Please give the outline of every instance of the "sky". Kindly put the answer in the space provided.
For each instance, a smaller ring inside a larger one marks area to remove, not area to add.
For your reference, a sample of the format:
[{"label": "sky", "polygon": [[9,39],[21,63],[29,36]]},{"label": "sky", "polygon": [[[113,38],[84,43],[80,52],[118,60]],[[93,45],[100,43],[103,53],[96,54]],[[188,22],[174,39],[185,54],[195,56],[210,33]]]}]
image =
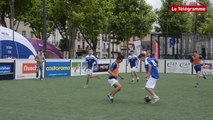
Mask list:
[{"label": "sky", "polygon": [[[161,0],[145,0],[147,3],[153,7],[153,9],[160,8],[162,5]],[[196,0],[185,0],[188,2],[196,2]],[[210,1],[213,5],[213,0],[211,0]]]}]

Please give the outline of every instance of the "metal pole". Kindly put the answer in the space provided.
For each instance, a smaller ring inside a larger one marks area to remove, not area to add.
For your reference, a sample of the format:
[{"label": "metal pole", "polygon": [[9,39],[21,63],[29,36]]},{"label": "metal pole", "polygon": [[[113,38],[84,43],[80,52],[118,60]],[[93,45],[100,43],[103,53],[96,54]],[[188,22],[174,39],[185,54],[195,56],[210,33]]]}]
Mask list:
[{"label": "metal pole", "polygon": [[[194,26],[194,34],[196,38],[193,40],[193,51],[196,50],[195,45],[196,45],[196,41],[198,41],[197,28],[197,21],[198,13],[196,11],[195,15],[195,19],[194,23],[195,21]],[[198,3],[198,0],[196,0],[196,7]]]},{"label": "metal pole", "polygon": [[[16,46],[14,39],[14,16],[15,18],[14,13],[14,0],[12,0],[11,11],[11,16],[12,20],[11,24],[12,30],[12,39],[15,46],[13,47],[17,47]],[[15,56],[15,52],[13,52],[17,49],[15,48],[13,49],[12,50],[12,56],[10,57],[14,58]],[[18,52],[17,50],[16,52]],[[18,53],[17,54],[18,56]]]},{"label": "metal pole", "polygon": [[[196,11],[195,16],[195,32],[194,30],[195,34],[197,34],[197,17],[198,15]],[[196,0],[196,7],[198,4],[198,0]]]},{"label": "metal pole", "polygon": [[43,44],[43,51],[45,54],[46,48],[46,41],[47,43],[46,39],[47,41],[46,32],[47,34],[46,25],[46,0],[43,0],[43,32],[42,36]]},{"label": "metal pole", "polygon": [[108,58],[112,58],[110,56],[111,52],[110,48],[111,50],[111,33],[109,32],[108,38],[109,42],[108,49]]}]

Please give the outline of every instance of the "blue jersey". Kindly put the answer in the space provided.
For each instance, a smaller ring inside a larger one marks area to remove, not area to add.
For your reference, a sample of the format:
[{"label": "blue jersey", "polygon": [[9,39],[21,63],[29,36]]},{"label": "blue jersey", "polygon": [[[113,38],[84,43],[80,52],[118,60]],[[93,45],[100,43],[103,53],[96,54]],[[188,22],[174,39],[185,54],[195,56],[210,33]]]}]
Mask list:
[{"label": "blue jersey", "polygon": [[131,69],[132,67],[136,67],[138,64],[138,57],[135,55],[129,55],[128,57],[128,61],[130,64]]},{"label": "blue jersey", "polygon": [[149,58],[147,59],[148,65],[149,65],[153,66],[151,68],[150,74],[153,78],[158,79],[159,79],[160,76],[159,75],[157,67],[158,62],[156,58]]},{"label": "blue jersey", "polygon": [[93,55],[87,55],[85,58],[85,63],[86,61],[88,65],[88,69],[93,69],[93,68],[96,63],[96,68],[98,65],[97,58]]},{"label": "blue jersey", "polygon": [[115,61],[114,64],[113,62],[109,68],[110,72],[111,70],[112,72],[113,73],[117,76],[113,76],[109,75],[108,79],[113,79],[111,78],[117,79],[117,77],[119,73],[119,63],[118,65]]}]

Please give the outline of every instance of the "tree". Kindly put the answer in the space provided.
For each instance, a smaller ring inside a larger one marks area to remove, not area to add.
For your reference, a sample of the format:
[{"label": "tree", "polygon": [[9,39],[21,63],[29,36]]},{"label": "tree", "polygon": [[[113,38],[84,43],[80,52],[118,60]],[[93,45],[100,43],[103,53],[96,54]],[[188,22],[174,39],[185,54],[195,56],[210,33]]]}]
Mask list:
[{"label": "tree", "polygon": [[150,32],[152,28],[152,24],[156,21],[156,16],[154,12],[152,11],[152,7],[146,4],[147,3],[143,0],[124,0],[126,1],[119,0],[115,0],[115,8],[113,12],[113,15],[111,29],[113,34],[118,41],[128,40],[130,37],[135,36],[142,37],[146,36]]},{"label": "tree", "polygon": [[186,5],[186,3],[184,3],[184,0],[171,0],[173,1],[167,0],[162,0],[162,7],[157,11],[158,17],[158,23],[160,26],[158,33],[159,32],[173,34],[181,33],[185,32],[189,33],[192,32],[192,26],[193,24],[192,19],[192,15],[189,13],[185,13],[179,12],[181,13],[175,12],[170,12],[170,5]]},{"label": "tree", "polygon": [[[27,25],[28,23],[31,28],[32,28],[33,32],[36,37],[41,39],[42,38],[43,26],[43,1],[39,0],[31,0],[32,3],[30,4],[32,5],[29,10],[25,12],[25,13],[21,15],[21,20],[25,22]],[[47,0],[47,7],[46,5],[47,11],[47,21],[46,19],[47,27],[47,33],[49,33],[53,31],[53,21],[52,23],[50,16],[49,18],[50,14],[50,10],[53,5],[52,4],[50,1],[51,0]]]},{"label": "tree", "polygon": [[[106,33],[109,23],[109,17],[111,13],[110,12],[113,7],[112,1],[104,0],[82,0],[80,4],[78,5],[78,9],[72,14],[75,16],[75,20],[72,21],[77,25],[85,40],[93,51],[96,52],[97,44],[97,40],[98,36],[102,33]],[[95,52],[94,54],[96,54]]]},{"label": "tree", "polygon": [[[14,21],[12,21],[11,16],[12,18],[11,14],[12,8],[12,0],[1,0],[0,3],[0,24],[5,27],[8,27],[6,23],[6,18],[9,18],[10,19],[10,23],[9,27],[12,28],[12,22],[15,26],[16,24],[16,30],[18,29],[18,25],[20,21],[20,16],[30,9],[32,4],[31,5],[31,0],[14,0]],[[24,6],[23,4],[24,2]]]},{"label": "tree", "polygon": [[77,9],[78,11],[77,6],[80,4],[81,0],[50,0],[53,5],[51,8],[50,13],[51,20],[53,21],[54,27],[54,28],[58,29],[59,32],[63,39],[62,39],[60,43],[60,47],[62,50],[63,51],[69,51],[69,58],[74,57],[74,55],[75,49],[74,51],[76,35],[78,30],[79,22],[78,20],[77,22],[75,21],[76,17],[75,14],[74,14]]},{"label": "tree", "polygon": [[[115,7],[113,11],[113,17],[111,18],[112,20],[110,28],[111,32],[112,35],[113,33],[113,38],[117,40],[116,42],[119,43],[122,41],[127,41],[127,48],[128,46],[128,41],[130,38],[131,37],[136,36],[140,38],[142,38],[148,34],[149,34],[152,28],[153,23],[157,20],[156,15],[153,10],[152,12],[152,7],[146,4],[147,3],[143,0],[115,0]],[[128,48],[127,51],[126,53],[128,53]]]},{"label": "tree", "polygon": [[196,25],[199,34],[204,35],[212,35],[213,33],[212,34],[213,29],[212,25],[213,21],[213,9],[211,5],[209,0],[201,0],[203,1],[199,1],[200,6],[201,5],[203,5],[207,6],[207,12],[202,13],[196,13],[195,15],[197,14],[197,25],[196,23],[197,27]]}]

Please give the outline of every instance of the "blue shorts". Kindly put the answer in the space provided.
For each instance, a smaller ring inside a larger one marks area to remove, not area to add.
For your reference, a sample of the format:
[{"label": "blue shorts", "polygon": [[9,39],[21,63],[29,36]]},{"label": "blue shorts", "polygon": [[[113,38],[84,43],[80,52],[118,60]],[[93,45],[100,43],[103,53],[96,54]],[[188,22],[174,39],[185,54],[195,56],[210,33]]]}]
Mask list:
[{"label": "blue shorts", "polygon": [[199,65],[194,66],[194,68],[196,72],[201,71],[202,65],[203,64],[199,64]]}]

